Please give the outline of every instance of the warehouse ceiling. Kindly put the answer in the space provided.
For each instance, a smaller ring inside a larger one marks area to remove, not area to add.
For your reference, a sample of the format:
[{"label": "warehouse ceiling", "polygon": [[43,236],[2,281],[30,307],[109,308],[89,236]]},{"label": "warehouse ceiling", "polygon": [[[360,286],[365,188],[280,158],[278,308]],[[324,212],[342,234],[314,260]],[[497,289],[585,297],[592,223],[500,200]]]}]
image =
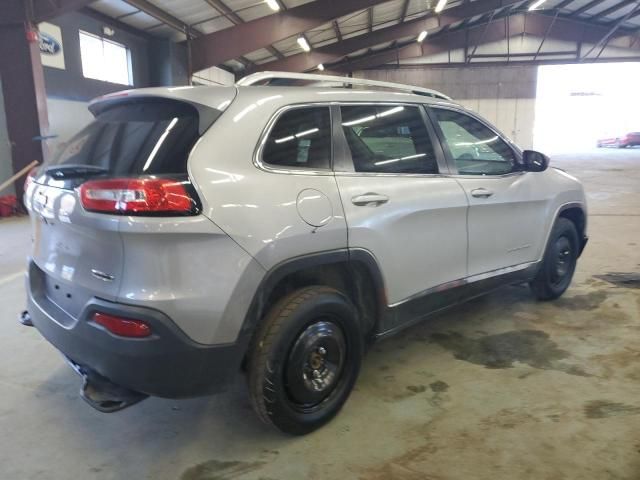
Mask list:
[{"label": "warehouse ceiling", "polygon": [[[596,60],[608,46],[640,51],[640,0],[466,0],[441,0],[445,7],[436,14],[437,0],[315,0],[98,0],[90,3],[90,8],[121,23],[150,34],[183,41],[189,38],[194,71],[217,65],[236,71],[276,70],[307,71],[317,69],[319,64],[336,71],[365,68],[443,52],[456,48],[463,49],[465,62],[482,61],[482,55],[475,53],[479,45],[529,35],[541,38],[577,42],[577,60]],[[429,32],[427,38],[420,44],[415,40],[422,30]],[[299,41],[300,36],[305,38],[311,51],[304,51]],[[586,58],[581,58],[582,43],[588,45]],[[541,44],[534,59],[543,54]]]}]

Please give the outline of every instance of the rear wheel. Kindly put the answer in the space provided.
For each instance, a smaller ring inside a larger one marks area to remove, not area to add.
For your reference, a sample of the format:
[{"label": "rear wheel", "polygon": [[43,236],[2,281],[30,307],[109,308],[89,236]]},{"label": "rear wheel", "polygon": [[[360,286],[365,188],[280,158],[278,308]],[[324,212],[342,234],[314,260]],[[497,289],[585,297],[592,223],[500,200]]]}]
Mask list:
[{"label": "rear wheel", "polygon": [[577,231],[573,222],[565,218],[561,217],[556,220],[549,239],[541,266],[535,278],[530,285],[537,298],[541,300],[551,300],[560,297],[570,285],[576,266],[579,249],[579,243]]},{"label": "rear wheel", "polygon": [[322,426],[334,417],[347,399],[358,375],[363,348],[363,338],[356,322],[357,316],[355,308],[347,298],[335,289],[316,286],[301,289],[288,295],[273,307],[255,337],[250,352],[248,380],[253,407],[262,420],[273,425],[285,433],[299,435],[308,433]]}]

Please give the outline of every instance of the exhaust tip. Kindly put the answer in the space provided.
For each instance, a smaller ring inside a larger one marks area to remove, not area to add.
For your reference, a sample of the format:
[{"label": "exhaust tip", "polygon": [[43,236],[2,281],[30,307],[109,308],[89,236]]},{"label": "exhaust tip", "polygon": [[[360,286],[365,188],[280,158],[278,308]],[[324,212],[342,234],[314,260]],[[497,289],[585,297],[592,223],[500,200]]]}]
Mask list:
[{"label": "exhaust tip", "polygon": [[32,327],[34,326],[29,313],[26,309],[25,311],[24,311],[20,314],[19,321],[23,326]]}]

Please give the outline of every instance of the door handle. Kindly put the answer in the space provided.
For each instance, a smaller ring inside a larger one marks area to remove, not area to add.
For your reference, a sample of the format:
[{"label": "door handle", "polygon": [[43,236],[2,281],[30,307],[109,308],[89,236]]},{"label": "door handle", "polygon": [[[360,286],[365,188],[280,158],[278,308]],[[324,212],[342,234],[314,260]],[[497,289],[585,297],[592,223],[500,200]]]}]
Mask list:
[{"label": "door handle", "polygon": [[493,192],[487,189],[483,188],[478,188],[471,191],[471,195],[476,198],[488,198],[492,196]]},{"label": "door handle", "polygon": [[352,203],[357,206],[378,206],[388,202],[390,197],[375,193],[366,193],[361,195],[356,196],[351,199]]}]

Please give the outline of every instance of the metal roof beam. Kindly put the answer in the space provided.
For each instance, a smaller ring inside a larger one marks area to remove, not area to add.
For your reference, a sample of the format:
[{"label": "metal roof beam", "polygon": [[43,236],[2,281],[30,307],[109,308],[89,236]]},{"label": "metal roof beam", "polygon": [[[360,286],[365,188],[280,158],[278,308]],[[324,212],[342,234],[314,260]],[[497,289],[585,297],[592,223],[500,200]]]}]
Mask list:
[{"label": "metal roof beam", "polygon": [[[491,14],[487,23],[486,24],[482,34],[474,46],[472,53],[465,58],[466,63],[470,63],[471,59],[475,56],[477,49],[480,44],[484,44],[484,38],[492,23],[495,13],[495,11],[491,13]],[[508,31],[504,34],[508,36]],[[468,36],[466,40],[468,43]]]},{"label": "metal roof beam", "polygon": [[237,25],[238,24],[245,23],[239,15],[238,15],[221,0],[205,0],[206,3],[216,10],[233,23]]},{"label": "metal roof beam", "polygon": [[541,55],[541,51],[547,38],[548,38],[550,32],[557,19],[559,12],[559,10],[557,10],[555,15],[550,23],[540,44],[533,59],[534,61],[537,60],[538,56]]},{"label": "metal roof beam", "polygon": [[[496,19],[485,25],[477,25],[468,29],[463,29],[432,36],[429,40],[420,44],[414,41],[396,49],[392,48],[355,58],[351,58],[339,64],[333,65],[329,69],[336,71],[351,71],[376,67],[386,63],[395,62],[399,60],[432,55],[466,47],[470,44],[482,45],[488,43],[503,40],[515,36],[524,34],[542,37],[546,34],[549,38],[568,41],[593,43],[598,42],[611,31],[606,27],[596,26],[587,22],[558,18],[537,14],[519,14],[508,17],[508,28],[505,24],[504,18]],[[612,32],[609,36],[610,41],[616,32]],[[535,55],[534,51],[531,56]]]},{"label": "metal roof beam", "polygon": [[196,69],[201,69],[221,63],[272,44],[279,41],[305,32],[337,18],[372,6],[383,2],[383,0],[317,0],[296,7],[202,36],[194,41],[192,46],[193,64]]},{"label": "metal roof beam", "polygon": [[562,9],[566,7],[575,1],[576,0],[564,0],[557,5],[554,8],[558,10]]},{"label": "metal roof beam", "polygon": [[338,23],[335,19],[332,23],[333,28],[338,42],[342,42],[343,40],[342,34]]},{"label": "metal roof beam", "polygon": [[[206,0],[204,1],[216,10],[230,21],[236,25],[245,23],[245,21],[236,13],[222,0]],[[271,45],[265,47],[272,55],[279,59],[285,58],[283,54]],[[252,63],[242,56],[240,58],[241,62],[247,67]],[[283,6],[278,2],[281,7]]]},{"label": "metal roof beam", "polygon": [[401,24],[402,23],[405,21],[408,11],[409,6],[410,4],[410,0],[404,0],[404,1],[401,12],[400,19],[399,19]]},{"label": "metal roof beam", "polygon": [[630,5],[638,4],[636,0],[624,0],[598,13],[591,17],[591,19],[600,19],[606,17],[612,13],[614,13]]},{"label": "metal roof beam", "polygon": [[59,0],[55,1],[45,0],[33,0],[33,20],[37,23],[48,20],[68,12],[77,10],[90,4],[96,0]]},{"label": "metal roof beam", "polygon": [[[115,18],[106,15],[93,9],[92,7],[84,7],[77,11],[85,15],[93,18],[106,25],[112,26],[120,30],[149,39],[156,38],[146,31],[134,27],[120,20],[123,16]],[[135,13],[140,13],[140,11],[136,11]]]},{"label": "metal roof beam", "polygon": [[603,2],[603,0],[592,0],[592,1],[572,12],[571,11],[571,16],[576,17],[583,13],[584,13],[593,8],[599,4]]},{"label": "metal roof beam", "polygon": [[175,17],[146,0],[125,0],[128,4],[153,17],[170,27],[188,36],[196,37],[202,34],[196,29],[190,27],[179,19]]},{"label": "metal roof beam", "polygon": [[606,47],[608,43],[611,38],[620,27],[628,20],[630,16],[639,11],[640,11],[640,4],[637,4],[635,8],[626,14],[623,18],[619,19],[603,37],[584,55],[583,55],[581,59],[585,59],[598,47],[602,46],[601,50],[596,57],[596,59],[600,57]]},{"label": "metal roof beam", "polygon": [[[175,17],[146,0],[124,0],[129,4],[143,12],[155,18],[164,24],[184,34],[189,38],[198,38],[204,34],[199,30],[186,24],[179,19]],[[239,57],[237,60],[245,66],[245,68],[250,68],[254,66],[254,63],[243,57]],[[196,69],[192,67],[193,72],[201,70],[203,69],[201,68]]]},{"label": "metal roof beam", "polygon": [[399,38],[417,35],[426,28],[430,28],[428,22],[431,22],[431,26],[434,30],[457,22],[463,19],[485,13],[489,13],[508,5],[513,5],[521,2],[521,0],[485,0],[476,1],[450,8],[439,14],[430,13],[422,17],[384,28],[378,29],[371,33],[355,36],[342,41],[317,48],[308,53],[302,53],[289,56],[281,60],[275,61],[260,65],[260,69],[280,71],[302,72],[313,69],[319,64],[325,64],[337,61],[350,53],[366,48],[395,40]]}]

